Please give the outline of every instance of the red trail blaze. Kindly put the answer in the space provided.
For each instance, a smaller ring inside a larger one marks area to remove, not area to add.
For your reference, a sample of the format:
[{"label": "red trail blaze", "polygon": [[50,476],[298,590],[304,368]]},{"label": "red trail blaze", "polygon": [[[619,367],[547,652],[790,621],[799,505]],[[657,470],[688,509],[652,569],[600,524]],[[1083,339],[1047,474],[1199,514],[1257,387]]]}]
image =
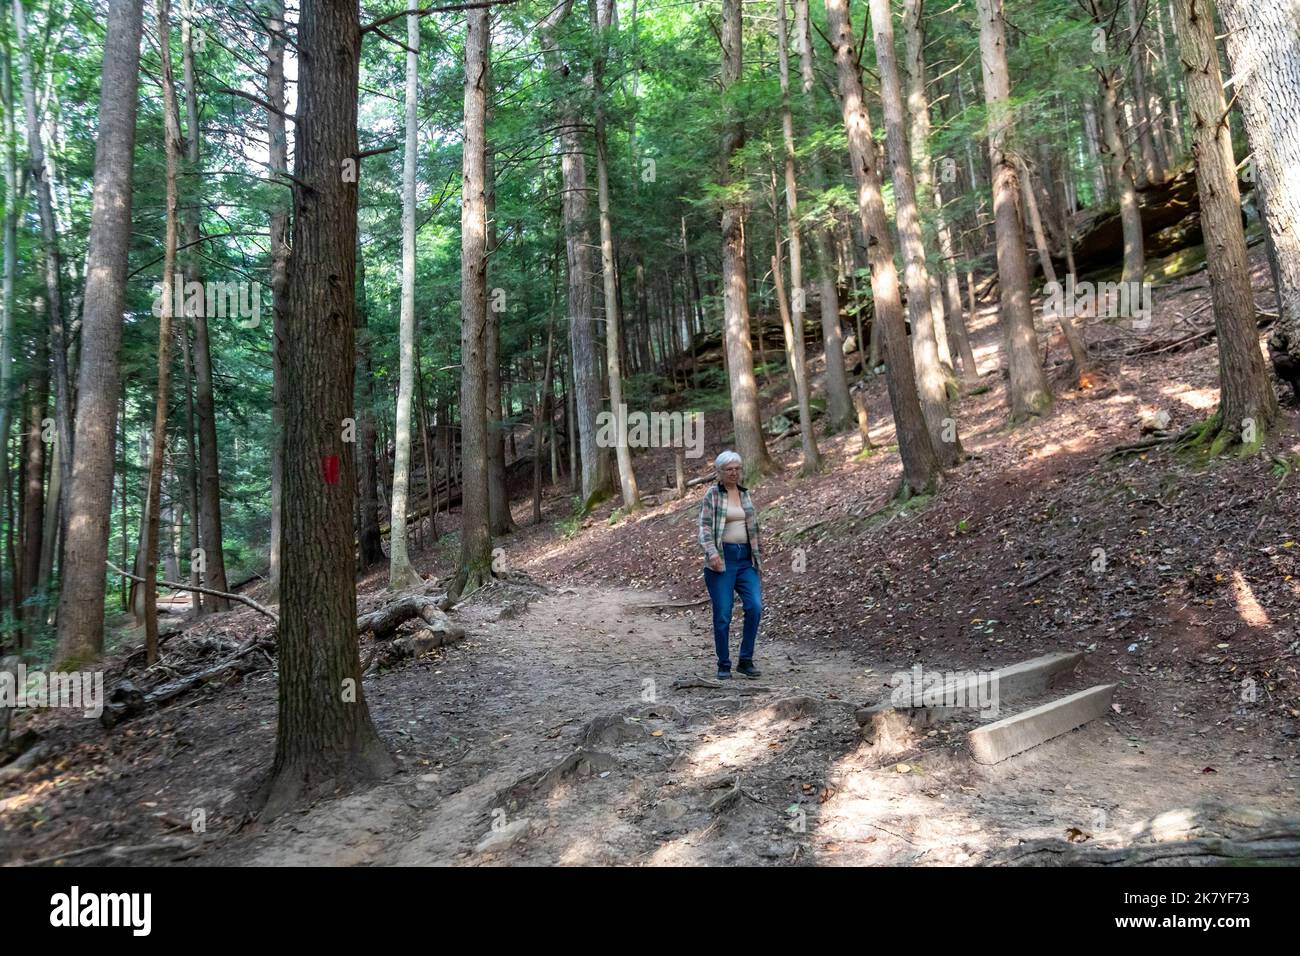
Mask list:
[{"label": "red trail blaze", "polygon": [[322,457],[322,470],[324,478],[327,484],[333,485],[338,483],[340,475],[340,459],[338,455],[327,455]]}]

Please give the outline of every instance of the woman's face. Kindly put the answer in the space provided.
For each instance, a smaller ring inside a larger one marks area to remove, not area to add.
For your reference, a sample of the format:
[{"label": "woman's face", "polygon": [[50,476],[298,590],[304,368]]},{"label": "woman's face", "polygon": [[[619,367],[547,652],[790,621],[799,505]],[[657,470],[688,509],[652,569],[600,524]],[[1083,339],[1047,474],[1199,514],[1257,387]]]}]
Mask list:
[{"label": "woman's face", "polygon": [[737,484],[742,474],[742,462],[730,462],[721,468],[719,472],[724,484],[729,485]]}]

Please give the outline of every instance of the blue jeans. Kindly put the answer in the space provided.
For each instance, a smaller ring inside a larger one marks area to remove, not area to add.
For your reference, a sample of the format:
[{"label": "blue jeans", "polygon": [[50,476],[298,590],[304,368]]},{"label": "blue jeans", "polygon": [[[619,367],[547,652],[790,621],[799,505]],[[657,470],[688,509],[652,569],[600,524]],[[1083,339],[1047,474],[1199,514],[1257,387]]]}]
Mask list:
[{"label": "blue jeans", "polygon": [[729,635],[735,594],[740,593],[744,615],[743,629],[739,657],[740,662],[752,661],[762,610],[762,600],[759,574],[752,565],[750,545],[724,543],[722,547],[724,570],[718,573],[707,567],[704,571],[705,582],[712,602],[714,638],[719,670],[730,670]]}]

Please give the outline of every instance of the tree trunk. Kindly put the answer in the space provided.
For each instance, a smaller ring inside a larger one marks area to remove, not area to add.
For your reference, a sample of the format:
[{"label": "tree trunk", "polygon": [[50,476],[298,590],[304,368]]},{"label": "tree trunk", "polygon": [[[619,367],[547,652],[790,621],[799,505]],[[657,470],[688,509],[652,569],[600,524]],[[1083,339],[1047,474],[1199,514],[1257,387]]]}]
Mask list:
[{"label": "tree trunk", "polygon": [[937,320],[946,312],[949,338],[956,347],[964,379],[971,381],[979,377],[962,312],[961,298],[954,263],[954,245],[950,226],[943,210],[942,196],[934,181],[933,162],[929,143],[930,133],[929,99],[926,90],[925,31],[923,17],[923,0],[905,0],[903,22],[906,45],[907,107],[911,122],[910,139],[912,163],[915,171],[919,208],[932,213],[939,256],[935,266],[942,274],[941,301],[944,309],[932,308]]},{"label": "tree trunk", "polygon": [[[1123,283],[1139,283],[1143,281],[1145,266],[1142,225],[1137,199],[1131,160],[1120,133],[1121,112],[1119,94],[1122,78],[1121,67],[1109,59],[1109,54],[1103,54],[1102,66],[1096,69],[1102,85],[1101,105],[1104,152],[1109,155],[1113,182],[1118,195],[1123,232],[1124,260],[1122,279]],[[1108,31],[1106,39],[1108,46],[1114,39],[1108,32],[1113,26],[1113,17],[1103,12],[1098,0],[1087,0],[1093,20],[1097,27]]]},{"label": "tree trunk", "polygon": [[[566,246],[571,377],[574,393],[575,431],[581,462],[581,492],[584,508],[589,508],[608,493],[611,478],[607,455],[596,443],[597,421],[601,400],[595,349],[591,278],[595,272],[591,262],[591,243],[588,224],[588,192],[579,116],[575,104],[564,100],[561,104],[559,119],[563,199],[562,208]],[[573,0],[562,0],[539,27],[548,69],[559,77],[568,72],[552,33],[571,11]]]},{"label": "tree trunk", "polygon": [[1161,139],[1156,135],[1155,120],[1157,113],[1150,99],[1146,44],[1150,19],[1146,17],[1139,24],[1138,11],[1138,0],[1126,0],[1130,31],[1134,93],[1139,124],[1139,140],[1149,182],[1159,182],[1166,178],[1168,168]]},{"label": "tree trunk", "polygon": [[913,363],[906,332],[892,242],[885,211],[861,81],[857,68],[858,57],[848,13],[848,0],[826,0],[828,30],[837,68],[842,111],[849,147],[849,157],[857,185],[857,197],[862,228],[867,241],[875,313],[874,322],[879,324],[888,355],[887,384],[904,471],[903,494],[928,491],[941,479],[941,468],[926,427],[917,393]]},{"label": "tree trunk", "polygon": [[15,281],[17,269],[17,231],[19,196],[17,182],[16,133],[10,51],[5,10],[0,10],[0,57],[0,97],[3,101],[3,137],[5,196],[3,228],[3,289],[0,306],[3,311],[3,323],[0,327],[0,473],[5,483],[7,502],[6,534],[11,561],[14,621],[21,621],[19,567],[13,543],[17,516],[12,498],[9,449],[11,417],[11,389],[13,385],[13,340],[15,332]]},{"label": "tree trunk", "polygon": [[801,441],[804,461],[802,471],[806,474],[822,470],[822,460],[817,446],[811,414],[804,334],[806,306],[806,292],[803,282],[801,237],[796,186],[794,135],[789,86],[789,65],[786,4],[784,0],[778,0],[778,37],[784,155],[784,179],[787,222],[789,233],[791,290],[790,315],[785,314],[785,293],[780,287],[780,270],[774,266],[787,350],[790,356],[793,390],[799,407]]},{"label": "tree trunk", "polygon": [[464,119],[461,238],[462,280],[461,346],[463,371],[461,379],[462,485],[463,493],[460,567],[448,594],[457,597],[477,589],[491,577],[491,538],[488,512],[486,375],[484,341],[487,319],[486,279],[487,257],[486,187],[486,102],[490,39],[489,11],[483,8],[467,11],[467,34],[465,44]]},{"label": "tree trunk", "polygon": [[[552,415],[551,410],[554,339],[554,318],[553,313],[548,324],[546,354],[537,402],[535,408],[533,426],[533,521],[535,525],[541,524],[542,518],[542,444],[546,426],[550,424]],[[556,460],[553,433],[551,443],[552,480],[555,481],[554,468]]]},{"label": "tree trunk", "polygon": [[104,601],[119,378],[118,358],[124,315],[127,259],[130,243],[133,158],[142,17],[141,0],[110,0],[105,37],[90,236],[88,247],[77,407],[73,443],[76,452],[66,496],[67,514],[56,658],[59,668],[74,668],[97,658],[102,653]]},{"label": "tree trunk", "polygon": [[1236,79],[1236,93],[1252,155],[1251,160],[1259,189],[1266,198],[1268,230],[1276,253],[1280,314],[1269,343],[1276,363],[1290,362],[1300,369],[1300,158],[1300,51],[1296,38],[1300,15],[1300,0],[1278,0],[1274,3],[1254,3],[1241,0],[1220,0],[1220,10],[1228,33],[1226,45]]},{"label": "tree trunk", "polygon": [[930,279],[927,267],[910,150],[905,126],[902,90],[894,43],[894,34],[889,0],[869,0],[880,84],[888,158],[894,190],[897,228],[902,252],[918,392],[933,446],[942,466],[951,467],[962,459],[962,451],[955,421],[950,414],[946,390],[948,377],[940,361],[936,329],[943,321],[942,311],[937,317],[933,313]]},{"label": "tree trunk", "polygon": [[993,177],[993,196],[1001,310],[1010,381],[1011,421],[1016,424],[1030,417],[1048,413],[1054,400],[1041,365],[1031,306],[1025,240],[1017,172],[1014,160],[1006,150],[1012,129],[1010,85],[1007,63],[1002,0],[978,0],[981,54],[985,99],[990,114],[989,153]]},{"label": "tree trunk", "polygon": [[[1028,213],[1040,266],[1043,272],[1045,285],[1050,292],[1053,287],[1059,290],[1059,284],[1052,261],[1032,185],[1030,171],[1022,164],[1020,169],[1023,200]],[[1087,374],[1091,369],[1085,345],[1070,316],[1063,310],[1055,315],[1062,330],[1073,360],[1076,384],[1087,382]]]},{"label": "tree trunk", "polygon": [[[273,389],[272,403],[273,439],[271,470],[271,536],[269,562],[270,592],[278,599],[282,559],[281,550],[283,506],[284,404],[283,344],[285,335],[284,326],[288,312],[287,298],[289,245],[289,204],[285,201],[288,197],[280,194],[269,219],[273,314],[272,343]],[[270,175],[284,188],[288,166],[285,106],[284,60],[286,44],[283,0],[269,0],[267,19],[268,40],[267,101],[273,108],[266,111],[269,146],[268,161]],[[368,388],[371,379],[367,373],[366,382]],[[373,421],[371,421],[371,438],[373,443]],[[373,469],[373,454],[369,459]],[[187,79],[187,88],[193,84]]]},{"label": "tree trunk", "polygon": [[[25,13],[21,0],[14,0],[13,4],[16,35],[20,57],[20,72],[27,129],[28,165],[37,196],[43,249],[46,304],[56,403],[56,426],[58,443],[66,452],[59,456],[64,486],[71,472],[73,439],[71,428],[71,404],[63,296],[61,289],[61,256],[50,182],[43,145],[43,137],[35,99],[31,56],[26,34]],[[51,499],[50,508],[57,508],[57,499]]]},{"label": "tree trunk", "polygon": [[624,513],[639,510],[641,503],[625,427],[621,363],[621,318],[618,298],[611,216],[604,96],[604,72],[613,14],[613,0],[592,0],[592,26],[597,35],[592,71],[595,100],[595,131],[602,270],[606,339],[606,360],[611,412],[616,424],[615,449]]},{"label": "tree trunk", "polygon": [[358,466],[360,489],[359,499],[360,517],[358,524],[360,570],[364,571],[383,562],[384,557],[379,509],[378,468],[376,451],[377,435],[368,307],[365,290],[365,266],[363,257],[358,250],[357,261],[357,349],[360,367],[357,377],[357,433],[359,440],[359,459]]},{"label": "tree trunk", "polygon": [[356,0],[303,0],[298,32],[299,72],[293,226],[284,353],[285,413],[284,497],[279,644],[279,713],[275,760],[264,793],[268,818],[302,801],[355,782],[372,780],[392,770],[393,762],[373,727],[362,686],[356,622],[352,443],[343,441],[342,423],[352,412],[353,382],[357,188],[355,172],[358,151],[356,133],[360,26]]},{"label": "tree trunk", "polygon": [[[722,243],[722,276],[724,288],[724,348],[727,353],[729,379],[736,450],[744,461],[746,480],[779,470],[779,464],[769,456],[763,436],[757,385],[754,376],[743,224],[744,201],[734,197],[724,205],[721,221]],[[725,102],[729,90],[741,79],[743,63],[742,50],[743,37],[741,0],[722,0],[722,89]],[[733,176],[732,163],[745,141],[744,123],[734,107],[729,105],[722,140],[720,185],[734,189],[733,181],[743,176]]]},{"label": "tree trunk", "polygon": [[159,319],[158,370],[147,498],[154,503],[149,512],[145,539],[144,588],[146,663],[151,666],[158,658],[157,568],[159,560],[159,539],[162,508],[161,487],[166,440],[168,399],[170,380],[172,328],[176,255],[178,243],[178,212],[177,173],[180,149],[180,132],[177,126],[177,105],[172,67],[169,0],[156,0],[156,28],[160,53],[164,116],[164,152],[166,157],[165,216],[165,232],[161,306]]},{"label": "tree trunk", "polygon": [[407,550],[407,518],[410,481],[412,407],[414,386],[416,233],[416,170],[418,143],[418,56],[420,37],[420,15],[407,14],[406,90],[405,111],[406,130],[405,139],[401,225],[402,233],[402,258],[399,343],[399,388],[396,406],[395,451],[390,520],[389,589],[401,589],[417,585],[423,581],[409,561]]},{"label": "tree trunk", "polygon": [[1277,414],[1276,398],[1266,373],[1259,345],[1247,250],[1241,223],[1241,204],[1229,129],[1224,120],[1227,113],[1215,39],[1213,9],[1207,0],[1174,0],[1174,18],[1187,95],[1198,190],[1219,355],[1220,402],[1215,414],[1193,435],[1196,442],[1207,446],[1212,456],[1237,445],[1243,453],[1257,451]]}]

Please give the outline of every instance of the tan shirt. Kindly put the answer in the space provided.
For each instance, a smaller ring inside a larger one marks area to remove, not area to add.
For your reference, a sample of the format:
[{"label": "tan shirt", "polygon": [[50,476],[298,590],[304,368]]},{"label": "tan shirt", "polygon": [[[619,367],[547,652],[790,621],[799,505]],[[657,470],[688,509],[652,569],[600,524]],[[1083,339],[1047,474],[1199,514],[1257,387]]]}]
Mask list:
[{"label": "tan shirt", "polygon": [[746,514],[743,507],[729,503],[727,507],[726,522],[722,538],[722,543],[743,544],[748,544],[748,537],[746,525]]}]

